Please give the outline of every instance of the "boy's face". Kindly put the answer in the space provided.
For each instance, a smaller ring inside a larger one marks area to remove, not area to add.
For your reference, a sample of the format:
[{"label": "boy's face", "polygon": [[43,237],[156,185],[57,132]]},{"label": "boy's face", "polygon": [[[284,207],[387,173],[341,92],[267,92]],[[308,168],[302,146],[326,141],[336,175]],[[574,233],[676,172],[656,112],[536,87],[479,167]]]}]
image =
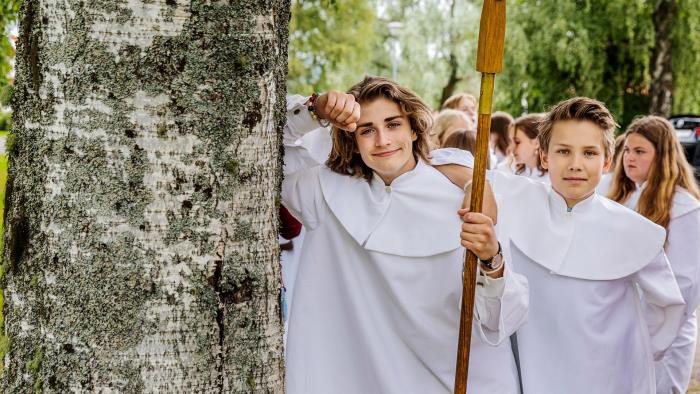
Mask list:
[{"label": "boy's face", "polygon": [[552,186],[566,201],[568,206],[572,207],[592,194],[597,186],[604,170],[608,170],[612,158],[606,157],[603,142],[603,130],[593,122],[587,121],[567,120],[555,122],[552,128],[552,134],[547,152],[541,152],[541,159],[543,167],[548,169]]},{"label": "boy's face", "polygon": [[412,143],[418,138],[411,128],[408,117],[402,112],[398,104],[381,96],[373,101],[361,103],[361,113],[357,129],[354,133],[360,154],[364,163],[379,175],[388,186],[395,178],[415,167],[416,163],[413,153]]}]

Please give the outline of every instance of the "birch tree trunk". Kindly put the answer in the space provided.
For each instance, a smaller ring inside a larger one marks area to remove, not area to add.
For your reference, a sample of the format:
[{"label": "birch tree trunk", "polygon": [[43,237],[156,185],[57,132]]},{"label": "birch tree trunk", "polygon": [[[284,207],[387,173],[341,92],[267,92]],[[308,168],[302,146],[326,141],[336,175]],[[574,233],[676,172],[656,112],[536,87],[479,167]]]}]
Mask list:
[{"label": "birch tree trunk", "polygon": [[14,140],[11,147],[4,268],[4,365],[1,385],[6,393],[125,392],[217,393],[224,392],[283,392],[283,372],[277,228],[277,200],[280,178],[280,131],[283,123],[289,0],[233,1],[137,0],[23,0],[14,101]]}]

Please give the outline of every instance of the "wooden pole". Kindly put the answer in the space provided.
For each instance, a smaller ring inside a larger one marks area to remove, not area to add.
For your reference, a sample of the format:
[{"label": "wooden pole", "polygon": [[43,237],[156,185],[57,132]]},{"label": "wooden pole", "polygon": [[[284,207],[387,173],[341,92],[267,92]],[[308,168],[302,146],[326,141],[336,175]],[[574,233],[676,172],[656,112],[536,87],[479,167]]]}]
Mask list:
[{"label": "wooden pole", "polygon": [[[505,33],[506,0],[485,0],[482,9],[477,55],[476,70],[482,73],[479,106],[475,162],[472,180],[472,189],[470,205],[470,212],[481,212],[482,208],[485,178],[489,157],[489,139],[495,75],[502,71]],[[468,372],[472,327],[477,269],[477,256],[468,250],[463,272],[463,288],[457,361],[455,379],[454,394],[466,394],[467,388]]]}]

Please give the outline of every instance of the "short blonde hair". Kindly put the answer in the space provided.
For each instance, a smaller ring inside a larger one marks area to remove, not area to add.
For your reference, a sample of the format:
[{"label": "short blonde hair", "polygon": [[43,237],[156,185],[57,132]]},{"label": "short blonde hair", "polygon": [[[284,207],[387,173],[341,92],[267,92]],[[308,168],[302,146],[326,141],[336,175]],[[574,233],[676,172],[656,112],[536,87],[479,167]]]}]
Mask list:
[{"label": "short blonde hair", "polygon": [[433,129],[436,135],[437,141],[439,146],[443,145],[447,136],[444,134],[449,130],[463,128],[461,127],[455,127],[455,123],[461,120],[472,126],[469,128],[473,129],[473,123],[465,113],[461,111],[452,109],[446,109],[439,112],[435,119]]},{"label": "short blonde hair", "polygon": [[603,144],[606,158],[612,157],[614,149],[614,130],[619,127],[612,115],[605,105],[601,102],[587,97],[577,97],[562,101],[553,107],[544,117],[538,126],[540,131],[538,137],[540,148],[543,152],[547,152],[551,139],[553,126],[555,122],[568,120],[585,121],[589,121],[597,125],[602,130]]},{"label": "short blonde hair", "polygon": [[441,109],[455,109],[459,108],[459,105],[462,99],[466,98],[476,104],[477,104],[477,100],[473,95],[465,93],[459,93],[451,96],[444,102]]},{"label": "short blonde hair", "polygon": [[[393,81],[380,77],[366,76],[362,81],[351,87],[348,93],[353,95],[356,101],[361,105],[382,97],[395,102],[399,107],[403,114],[407,116],[412,130],[417,135],[412,144],[413,154],[416,161],[421,159],[427,162],[430,150],[428,134],[432,126],[432,117],[430,109],[417,94]],[[333,146],[329,157],[326,162],[326,166],[332,171],[340,174],[361,177],[369,181],[373,178],[373,170],[364,163],[359,152],[355,134],[333,127],[331,131]]]}]

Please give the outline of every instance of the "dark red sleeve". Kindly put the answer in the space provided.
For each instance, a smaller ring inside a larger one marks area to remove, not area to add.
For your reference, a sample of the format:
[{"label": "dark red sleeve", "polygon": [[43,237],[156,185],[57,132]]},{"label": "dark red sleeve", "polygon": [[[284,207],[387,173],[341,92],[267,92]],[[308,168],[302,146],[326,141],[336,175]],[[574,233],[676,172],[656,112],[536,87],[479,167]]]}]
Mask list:
[{"label": "dark red sleeve", "polygon": [[280,205],[280,234],[284,239],[290,240],[298,236],[301,232],[302,224],[292,216],[290,212],[283,206]]}]

